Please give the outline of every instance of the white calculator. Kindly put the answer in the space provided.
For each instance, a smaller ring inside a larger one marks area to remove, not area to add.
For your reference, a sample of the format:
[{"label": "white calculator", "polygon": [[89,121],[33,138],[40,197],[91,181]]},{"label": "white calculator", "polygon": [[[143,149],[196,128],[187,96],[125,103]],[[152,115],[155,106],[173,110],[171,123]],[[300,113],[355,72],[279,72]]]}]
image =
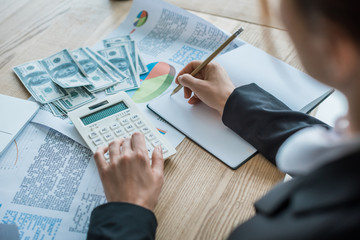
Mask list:
[{"label": "white calculator", "polygon": [[[138,108],[131,98],[124,92],[115,94],[88,104],[68,113],[68,116],[71,120],[80,134],[94,154],[99,146],[106,146],[116,138],[124,138],[129,137],[135,132],[140,132],[144,133],[147,150],[150,158],[152,157],[153,148],[159,145],[162,147],[163,155],[164,159],[168,158],[176,153],[175,148],[163,137]],[[107,159],[109,154],[104,154]]]}]

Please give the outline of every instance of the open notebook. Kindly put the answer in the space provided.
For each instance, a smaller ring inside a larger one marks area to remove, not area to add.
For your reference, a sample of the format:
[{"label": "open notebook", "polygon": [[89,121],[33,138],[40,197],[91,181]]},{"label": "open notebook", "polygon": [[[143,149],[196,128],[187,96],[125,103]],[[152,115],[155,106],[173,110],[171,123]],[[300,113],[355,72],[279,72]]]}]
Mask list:
[{"label": "open notebook", "polygon": [[[326,86],[316,81],[304,73],[279,60],[248,44],[246,44],[234,50],[220,56],[214,59],[225,68],[236,87],[251,83],[255,83],[278,98],[292,109],[297,111],[308,112],[318,105],[324,99],[331,94],[333,90]],[[161,97],[157,98],[148,104],[148,108],[160,116],[188,137],[233,169],[237,168],[256,153],[256,149],[223,124],[220,115],[214,110],[202,103],[195,105],[188,104],[186,99],[184,99],[182,91],[170,97],[171,90]]]}]

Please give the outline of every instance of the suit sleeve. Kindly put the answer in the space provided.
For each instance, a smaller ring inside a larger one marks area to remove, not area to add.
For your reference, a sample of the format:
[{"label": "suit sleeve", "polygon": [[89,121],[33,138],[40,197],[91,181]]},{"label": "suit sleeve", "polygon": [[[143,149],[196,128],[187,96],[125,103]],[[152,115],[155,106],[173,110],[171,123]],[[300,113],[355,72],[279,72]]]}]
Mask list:
[{"label": "suit sleeve", "polygon": [[153,212],[140,206],[135,205],[128,203],[114,202],[98,206],[93,211],[91,215],[87,239],[91,240],[100,239],[112,239],[151,240],[155,239],[155,235],[157,226],[157,221]]},{"label": "suit sleeve", "polygon": [[222,119],[224,124],[235,132],[252,145],[270,161],[276,165],[275,159],[278,149],[287,138],[301,129],[315,125],[320,125],[329,128],[326,124],[306,114],[297,111],[293,111],[278,99],[255,84],[249,84],[238,88],[233,91],[226,103]]}]

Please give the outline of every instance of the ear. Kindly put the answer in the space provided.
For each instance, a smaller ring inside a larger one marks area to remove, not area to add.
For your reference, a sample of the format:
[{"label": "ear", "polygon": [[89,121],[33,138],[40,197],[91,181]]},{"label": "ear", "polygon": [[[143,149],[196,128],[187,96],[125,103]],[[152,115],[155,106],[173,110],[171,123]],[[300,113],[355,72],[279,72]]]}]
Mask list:
[{"label": "ear", "polygon": [[335,86],[342,88],[346,85],[349,85],[350,81],[356,80],[357,75],[358,76],[360,61],[360,53],[359,48],[351,36],[338,25],[332,22],[328,21],[324,36],[327,39],[323,39],[325,44],[324,49],[326,52],[324,53],[326,57],[325,63],[327,64],[327,72],[329,73],[328,77]]}]

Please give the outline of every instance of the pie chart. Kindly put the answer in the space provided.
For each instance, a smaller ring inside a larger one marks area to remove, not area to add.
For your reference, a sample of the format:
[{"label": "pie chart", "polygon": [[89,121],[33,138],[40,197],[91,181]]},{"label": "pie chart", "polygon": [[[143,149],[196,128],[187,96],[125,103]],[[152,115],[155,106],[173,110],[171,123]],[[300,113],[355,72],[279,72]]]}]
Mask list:
[{"label": "pie chart", "polygon": [[172,83],[174,79],[176,71],[174,67],[164,62],[155,62],[147,65],[149,72],[140,76],[141,85],[139,89],[127,92],[132,97],[133,101],[137,103],[144,103],[149,101],[157,97],[167,90]]},{"label": "pie chart", "polygon": [[134,26],[136,27],[140,27],[144,24],[145,24],[146,21],[148,17],[148,12],[144,10],[140,12],[139,13],[136,18],[134,22]]}]

